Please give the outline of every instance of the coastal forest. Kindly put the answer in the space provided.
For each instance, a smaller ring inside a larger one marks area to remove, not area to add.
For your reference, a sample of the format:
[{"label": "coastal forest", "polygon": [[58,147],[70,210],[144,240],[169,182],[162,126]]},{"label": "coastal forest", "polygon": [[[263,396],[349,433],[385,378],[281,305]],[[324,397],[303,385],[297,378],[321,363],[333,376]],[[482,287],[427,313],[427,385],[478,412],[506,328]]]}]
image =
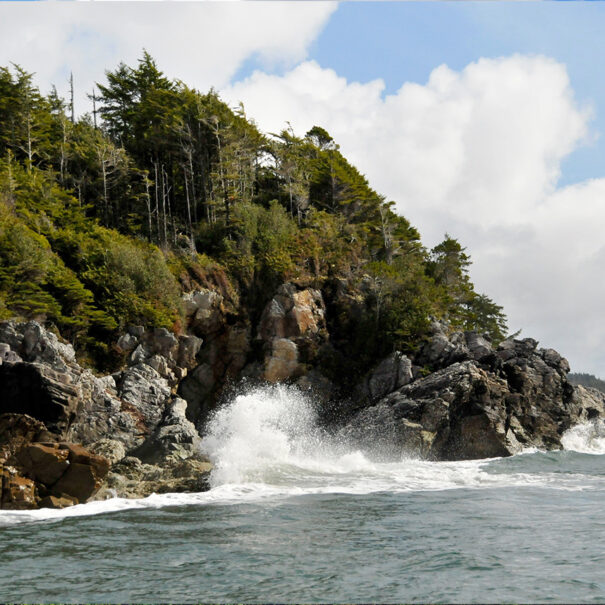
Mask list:
[{"label": "coastal forest", "polygon": [[343,156],[338,144],[320,124],[301,134],[287,126],[279,133],[262,133],[242,106],[229,107],[215,90],[200,92],[164,74],[146,51],[135,66],[118,65],[95,87],[87,114],[75,116],[73,98],[62,99],[55,90],[43,95],[32,74],[16,65],[0,67],[0,320],[14,317],[40,320],[74,345],[81,360],[101,370],[117,363],[113,344],[126,326],[164,327],[178,334],[183,328],[182,294],[201,284],[227,292],[232,316],[256,318],[281,283],[291,282],[329,289],[334,282],[343,283],[364,311],[347,329],[346,350],[366,366],[394,350],[413,353],[424,339],[432,319],[445,319],[453,329],[476,330],[496,342],[506,337],[506,319],[501,307],[475,289],[468,274],[471,262],[462,243],[448,234],[432,250],[423,246],[417,229],[395,211],[395,203],[374,190],[364,175]]}]

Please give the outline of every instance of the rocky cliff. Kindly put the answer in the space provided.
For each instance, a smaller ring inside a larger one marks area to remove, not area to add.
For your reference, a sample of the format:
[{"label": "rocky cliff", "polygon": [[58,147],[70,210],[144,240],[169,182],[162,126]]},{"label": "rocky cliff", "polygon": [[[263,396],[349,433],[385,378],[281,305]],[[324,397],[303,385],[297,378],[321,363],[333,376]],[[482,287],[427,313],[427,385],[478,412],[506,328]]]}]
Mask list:
[{"label": "rocky cliff", "polygon": [[314,393],[324,422],[349,443],[397,456],[408,454],[438,460],[464,459],[511,455],[527,447],[561,448],[561,434],[573,424],[605,416],[605,394],[568,383],[568,362],[552,349],[539,349],[535,340],[505,340],[495,348],[485,337],[473,332],[451,332],[446,324],[435,321],[423,346],[411,357],[395,351],[363,376],[356,375],[354,359],[347,370],[345,325],[352,317],[333,310],[345,307],[354,310],[355,302],[344,288],[321,289],[284,283],[267,302],[255,322],[236,310],[219,290],[199,289],[184,296],[187,324],[179,336],[164,329],[148,330],[131,325],[113,345],[124,362],[120,371],[100,377],[78,363],[72,346],[38,323],[8,321],[0,324],[0,474],[2,478],[0,506],[6,508],[61,506],[114,495],[131,497],[169,491],[198,491],[206,489],[211,464],[201,453],[203,425],[209,413],[238,382],[289,382]]}]

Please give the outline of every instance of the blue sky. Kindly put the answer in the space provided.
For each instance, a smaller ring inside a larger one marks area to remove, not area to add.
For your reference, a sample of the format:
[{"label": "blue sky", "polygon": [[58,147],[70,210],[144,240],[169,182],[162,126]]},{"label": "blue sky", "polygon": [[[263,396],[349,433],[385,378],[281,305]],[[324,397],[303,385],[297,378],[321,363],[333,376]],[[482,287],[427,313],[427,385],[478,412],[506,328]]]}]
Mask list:
[{"label": "blue sky", "polygon": [[[323,67],[330,67],[350,81],[367,82],[381,77],[386,85],[385,94],[395,93],[404,82],[409,81],[425,84],[434,67],[444,63],[456,71],[481,57],[494,58],[518,53],[547,55],[566,65],[577,99],[582,103],[592,103],[595,110],[591,130],[596,134],[605,132],[605,80],[601,72],[601,63],[605,58],[605,2],[342,2],[309,50],[309,58],[315,60]],[[601,175],[605,168],[605,138],[600,138],[580,148],[562,162],[561,186]],[[283,68],[270,68],[257,57],[251,57],[245,62],[233,79],[238,80],[250,75],[256,69],[282,74]]]}]

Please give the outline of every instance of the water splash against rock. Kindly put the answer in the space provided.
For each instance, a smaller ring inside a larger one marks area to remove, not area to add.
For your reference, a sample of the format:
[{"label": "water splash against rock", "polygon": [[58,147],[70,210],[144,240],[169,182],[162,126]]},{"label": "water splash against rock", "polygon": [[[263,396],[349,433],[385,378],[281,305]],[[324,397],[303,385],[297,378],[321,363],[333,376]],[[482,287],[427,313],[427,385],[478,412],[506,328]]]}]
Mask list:
[{"label": "water splash against rock", "polygon": [[565,432],[561,439],[564,449],[582,453],[595,454],[605,454],[605,421],[602,419],[576,425]]}]

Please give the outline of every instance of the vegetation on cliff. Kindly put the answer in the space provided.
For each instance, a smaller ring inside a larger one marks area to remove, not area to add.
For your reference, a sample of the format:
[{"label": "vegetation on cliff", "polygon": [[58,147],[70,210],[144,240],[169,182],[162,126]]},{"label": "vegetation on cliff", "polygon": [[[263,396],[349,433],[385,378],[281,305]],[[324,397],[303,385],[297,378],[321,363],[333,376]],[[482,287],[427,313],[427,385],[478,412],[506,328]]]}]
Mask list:
[{"label": "vegetation on cliff", "polygon": [[165,76],[146,52],[134,68],[121,64],[108,74],[92,100],[92,112],[76,119],[72,107],[54,92],[43,96],[30,75],[17,66],[0,68],[0,319],[15,316],[44,320],[100,365],[110,364],[117,332],[129,324],[166,327],[178,332],[182,323],[181,293],[199,284],[214,284],[229,292],[236,313],[257,317],[280,283],[291,281],[323,287],[341,279],[361,302],[364,310],[347,337],[352,349],[371,360],[394,349],[413,351],[425,335],[431,317],[446,318],[454,328],[479,330],[497,342],[506,335],[506,322],[501,307],[475,290],[468,276],[470,260],[461,244],[449,235],[431,251],[422,246],[417,229],[393,211],[394,204],[373,190],[363,175],[347,161],[330,135],[318,125],[301,137],[288,128],[277,134],[262,134],[241,106],[232,109],[213,91],[203,94]]}]

